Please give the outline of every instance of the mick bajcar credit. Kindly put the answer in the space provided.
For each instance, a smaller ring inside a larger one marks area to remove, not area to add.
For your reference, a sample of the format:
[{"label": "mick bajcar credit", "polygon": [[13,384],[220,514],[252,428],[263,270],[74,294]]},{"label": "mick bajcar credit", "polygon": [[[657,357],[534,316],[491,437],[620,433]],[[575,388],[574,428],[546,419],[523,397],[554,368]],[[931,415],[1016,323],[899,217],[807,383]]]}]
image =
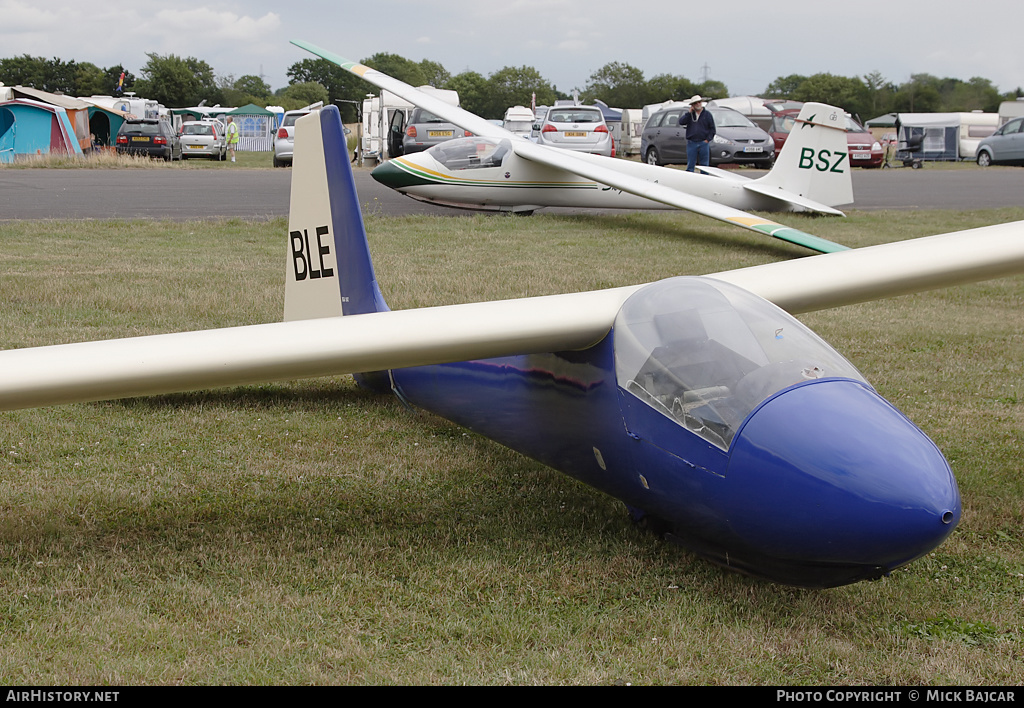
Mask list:
[{"label": "mick bajcar credit", "polygon": [[918,703],[939,703],[950,702],[973,703],[1015,703],[1017,689],[949,688],[930,689],[926,688],[890,688],[880,689],[776,690],[776,702],[811,703],[829,702],[846,703],[895,702]]}]

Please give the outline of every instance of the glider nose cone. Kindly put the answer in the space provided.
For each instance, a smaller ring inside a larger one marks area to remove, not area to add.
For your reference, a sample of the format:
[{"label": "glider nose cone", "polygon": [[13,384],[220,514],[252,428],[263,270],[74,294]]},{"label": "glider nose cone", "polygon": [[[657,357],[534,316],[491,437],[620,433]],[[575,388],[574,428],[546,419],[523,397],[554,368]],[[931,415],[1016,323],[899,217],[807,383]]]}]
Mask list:
[{"label": "glider nose cone", "polygon": [[383,185],[396,190],[419,183],[414,177],[405,167],[403,157],[401,162],[397,158],[385,162],[378,166],[371,172],[371,176],[377,181]]},{"label": "glider nose cone", "polygon": [[764,403],[747,419],[732,445],[728,475],[730,482],[748,488],[743,509],[736,509],[734,528],[760,552],[779,559],[833,567],[859,568],[860,577],[878,577],[919,557],[937,547],[955,528],[961,513],[959,491],[948,464],[934,443],[899,411],[869,388],[851,380],[824,380],[790,389]]}]

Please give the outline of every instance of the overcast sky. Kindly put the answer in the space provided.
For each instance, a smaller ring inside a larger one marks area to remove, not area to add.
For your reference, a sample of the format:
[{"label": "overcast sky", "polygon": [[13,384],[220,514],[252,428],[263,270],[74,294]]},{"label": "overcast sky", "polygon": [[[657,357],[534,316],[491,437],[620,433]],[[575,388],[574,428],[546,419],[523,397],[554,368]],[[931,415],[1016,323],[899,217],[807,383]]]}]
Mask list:
[{"label": "overcast sky", "polygon": [[852,77],[879,71],[886,80],[901,84],[916,72],[966,80],[976,76],[990,79],[1002,93],[1024,85],[1024,52],[1019,48],[1024,7],[1019,0],[991,0],[979,6],[921,0],[826,2],[821,0],[700,2],[681,0],[441,0],[223,1],[181,0],[159,3],[133,1],[0,0],[0,58],[27,55],[94,63],[102,68],[120,64],[137,75],[147,61],[146,52],[197,58],[210,64],[218,76],[258,74],[274,89],[287,85],[287,67],[311,55],[289,44],[288,39],[303,39],[357,61],[381,51],[440,62],[452,75],[471,69],[486,76],[505,66],[532,66],[561,91],[584,86],[593,72],[612,61],[632,64],[649,78],[666,72],[699,82],[704,76],[724,82],[733,95],[758,94],[778,76],[825,72]]}]

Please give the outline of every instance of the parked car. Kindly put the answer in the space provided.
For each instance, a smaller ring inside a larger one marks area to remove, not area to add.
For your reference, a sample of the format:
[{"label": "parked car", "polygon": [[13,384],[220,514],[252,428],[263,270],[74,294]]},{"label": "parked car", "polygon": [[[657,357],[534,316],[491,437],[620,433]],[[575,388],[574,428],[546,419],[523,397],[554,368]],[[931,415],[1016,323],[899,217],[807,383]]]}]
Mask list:
[{"label": "parked car", "polygon": [[540,128],[536,142],[542,145],[608,156],[613,156],[613,141],[611,133],[604,119],[602,111],[597,106],[556,106],[548,109]]},{"label": "parked car", "polygon": [[883,164],[885,156],[885,150],[873,134],[848,115],[846,129],[849,154],[849,165],[867,168],[878,168]]},{"label": "parked car", "polygon": [[976,159],[978,165],[984,167],[996,164],[1009,164],[1024,165],[1024,118],[1016,118],[1007,122],[990,136],[981,140],[977,148]]},{"label": "parked car", "polygon": [[162,158],[166,161],[171,161],[182,157],[181,145],[178,135],[167,121],[159,119],[129,119],[123,123],[118,132],[115,143],[117,154],[143,155]]},{"label": "parked car", "polygon": [[274,136],[273,146],[274,150],[273,167],[283,167],[291,165],[294,152],[294,127],[296,120],[310,113],[311,109],[307,108],[285,112],[280,125]]},{"label": "parked car", "polygon": [[775,147],[776,155],[781,151],[789,134],[792,130],[801,109],[785,109],[773,113],[772,120],[768,131],[772,138]]},{"label": "parked car", "polygon": [[[711,166],[726,164],[750,164],[769,169],[775,160],[775,145],[770,135],[739,112],[729,108],[707,107],[716,123],[716,136],[711,144],[710,161]],[[663,109],[651,116],[644,128],[641,143],[641,154],[645,162],[656,165],[687,164],[685,128],[677,123],[683,111],[689,110],[688,106],[678,104]]]},{"label": "parked car", "polygon": [[193,157],[208,157],[220,161],[226,160],[226,138],[224,125],[217,121],[189,121],[182,124],[180,136],[182,159]]},{"label": "parked car", "polygon": [[[443,142],[459,137],[467,137],[472,134],[462,129],[424,109],[416,107],[410,113],[402,131],[401,154],[409,154],[423,151]],[[393,122],[401,117],[396,111],[391,129],[395,130],[398,126]]]}]

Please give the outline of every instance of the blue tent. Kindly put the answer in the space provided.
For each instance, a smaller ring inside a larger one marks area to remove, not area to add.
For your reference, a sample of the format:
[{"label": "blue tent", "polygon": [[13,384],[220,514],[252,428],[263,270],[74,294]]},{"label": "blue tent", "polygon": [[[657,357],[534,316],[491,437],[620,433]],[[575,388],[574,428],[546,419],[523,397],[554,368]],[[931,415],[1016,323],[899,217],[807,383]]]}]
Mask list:
[{"label": "blue tent", "polygon": [[82,150],[72,125],[64,108],[31,99],[19,98],[0,103],[0,162],[13,162],[17,155],[82,154]]}]

